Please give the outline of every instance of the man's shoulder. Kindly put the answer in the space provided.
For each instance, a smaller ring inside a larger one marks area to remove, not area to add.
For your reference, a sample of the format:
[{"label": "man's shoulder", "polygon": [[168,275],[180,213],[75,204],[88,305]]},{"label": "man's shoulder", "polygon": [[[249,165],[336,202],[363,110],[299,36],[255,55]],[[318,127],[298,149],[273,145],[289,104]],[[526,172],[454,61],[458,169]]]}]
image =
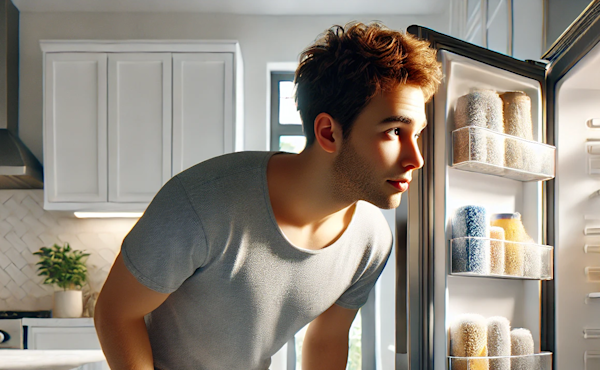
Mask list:
[{"label": "man's shoulder", "polygon": [[183,171],[177,175],[184,185],[189,184],[193,184],[197,185],[214,181],[223,178],[245,172],[259,170],[266,168],[266,163],[272,154],[271,152],[251,151],[243,151],[241,152],[229,153],[215,157],[199,163]]},{"label": "man's shoulder", "polygon": [[383,223],[386,228],[387,226],[387,222],[384,215],[382,214],[381,209],[370,203],[365,201],[357,201],[357,215],[360,215],[359,220],[364,223],[377,224],[381,224]]},{"label": "man's shoulder", "polygon": [[381,241],[385,244],[392,241],[392,235],[390,227],[380,208],[377,207],[372,204],[365,201],[358,201],[357,206],[356,219],[357,227],[363,234]]}]

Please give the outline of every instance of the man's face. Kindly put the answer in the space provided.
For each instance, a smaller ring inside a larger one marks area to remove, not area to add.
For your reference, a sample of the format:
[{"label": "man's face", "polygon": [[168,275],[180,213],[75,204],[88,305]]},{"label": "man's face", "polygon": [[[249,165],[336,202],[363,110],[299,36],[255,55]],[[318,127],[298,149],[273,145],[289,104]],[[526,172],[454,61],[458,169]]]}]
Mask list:
[{"label": "man's face", "polygon": [[353,126],[349,137],[343,142],[335,160],[333,173],[335,186],[334,195],[345,201],[365,200],[383,209],[397,208],[400,203],[401,194],[407,190],[412,177],[412,171],[422,167],[424,162],[417,144],[417,138],[426,125],[424,96],[420,88],[407,85],[403,85],[394,91],[376,95],[358,116]]}]

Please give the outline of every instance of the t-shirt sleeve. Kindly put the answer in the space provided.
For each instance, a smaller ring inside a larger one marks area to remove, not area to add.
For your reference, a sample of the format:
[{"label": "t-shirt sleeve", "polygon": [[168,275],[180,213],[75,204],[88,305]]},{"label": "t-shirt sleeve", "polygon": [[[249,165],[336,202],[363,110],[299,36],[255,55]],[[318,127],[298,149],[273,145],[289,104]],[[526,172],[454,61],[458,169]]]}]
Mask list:
[{"label": "t-shirt sleeve", "polygon": [[138,281],[153,290],[162,293],[172,293],[205,262],[207,254],[207,245],[201,222],[190,202],[183,186],[177,177],[172,177],[156,195],[142,216],[125,238],[121,248],[121,252],[125,265]]},{"label": "t-shirt sleeve", "polygon": [[382,272],[389,258],[391,251],[391,241],[385,244],[378,252],[374,253],[368,261],[365,269],[360,278],[345,291],[335,303],[342,307],[350,309],[359,309],[366,303],[370,292],[374,286]]}]

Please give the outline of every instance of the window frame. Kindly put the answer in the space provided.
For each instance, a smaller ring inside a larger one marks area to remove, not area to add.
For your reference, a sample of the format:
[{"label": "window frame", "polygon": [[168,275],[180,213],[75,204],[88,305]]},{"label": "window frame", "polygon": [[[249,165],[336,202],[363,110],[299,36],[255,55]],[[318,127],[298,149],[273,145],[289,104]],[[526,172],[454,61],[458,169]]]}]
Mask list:
[{"label": "window frame", "polygon": [[283,124],[279,123],[279,113],[280,105],[279,95],[280,97],[279,84],[282,81],[294,81],[294,71],[286,71],[274,70],[270,72],[270,109],[270,137],[269,150],[274,151],[279,151],[280,136],[304,136],[303,128],[303,124]]}]

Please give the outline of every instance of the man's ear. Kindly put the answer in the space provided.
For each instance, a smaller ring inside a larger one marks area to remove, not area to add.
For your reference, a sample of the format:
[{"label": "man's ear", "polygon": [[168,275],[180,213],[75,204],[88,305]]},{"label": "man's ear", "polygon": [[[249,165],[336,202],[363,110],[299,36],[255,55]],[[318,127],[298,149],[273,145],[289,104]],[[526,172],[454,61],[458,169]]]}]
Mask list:
[{"label": "man's ear", "polygon": [[334,120],[332,116],[326,113],[321,113],[315,118],[314,125],[314,131],[316,140],[324,151],[331,153],[335,152],[341,144],[341,128],[337,121]]}]

